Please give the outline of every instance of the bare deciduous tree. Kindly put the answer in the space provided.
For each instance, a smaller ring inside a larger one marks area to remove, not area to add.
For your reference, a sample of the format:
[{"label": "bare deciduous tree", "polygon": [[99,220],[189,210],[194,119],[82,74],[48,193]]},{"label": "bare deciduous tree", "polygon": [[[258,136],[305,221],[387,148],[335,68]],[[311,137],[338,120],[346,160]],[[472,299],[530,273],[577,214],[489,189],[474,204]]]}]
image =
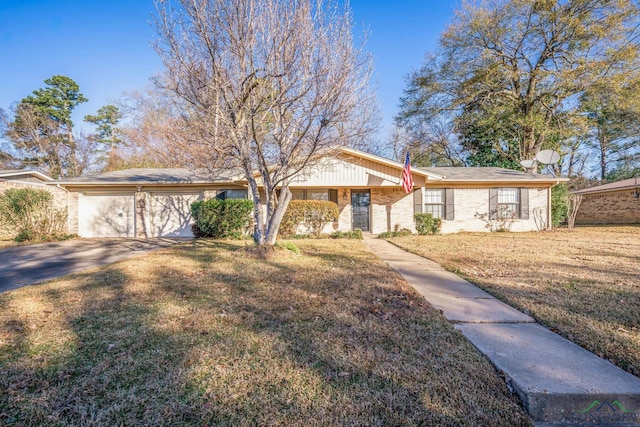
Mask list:
[{"label": "bare deciduous tree", "polygon": [[578,210],[582,200],[582,195],[578,194],[571,194],[568,199],[568,206],[567,225],[569,230],[572,230],[574,228],[576,216],[577,216]]},{"label": "bare deciduous tree", "polygon": [[[363,142],[374,126],[369,114],[375,110],[369,82],[372,69],[371,59],[362,48],[354,45],[350,12],[332,1],[312,0],[285,1],[273,0],[180,0],[177,9],[158,2],[156,25],[160,38],[156,48],[166,67],[164,85],[172,90],[182,102],[181,113],[190,138],[183,139],[185,153],[191,153],[194,164],[207,168],[234,167],[244,171],[255,204],[256,242],[261,245],[274,245],[281,219],[291,198],[289,180],[320,155],[340,145],[353,145]],[[261,207],[260,186],[264,187],[265,211]]]}]

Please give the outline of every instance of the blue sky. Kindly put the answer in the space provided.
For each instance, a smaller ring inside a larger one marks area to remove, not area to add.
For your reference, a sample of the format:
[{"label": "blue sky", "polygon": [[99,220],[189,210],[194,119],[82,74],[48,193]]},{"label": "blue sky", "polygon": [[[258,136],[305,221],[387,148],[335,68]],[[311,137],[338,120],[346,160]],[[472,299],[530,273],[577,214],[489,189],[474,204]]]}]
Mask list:
[{"label": "blue sky", "polygon": [[[56,74],[68,76],[78,83],[82,93],[90,100],[77,108],[74,121],[76,126],[89,130],[81,121],[85,114],[93,114],[100,107],[120,97],[124,91],[144,88],[149,82],[150,77],[162,69],[162,64],[150,44],[155,35],[150,23],[154,7],[152,0],[0,0],[0,108],[7,110],[13,102],[19,101],[34,90],[44,86],[44,80]],[[364,26],[371,34],[366,48],[374,55],[378,95],[383,115],[383,128],[378,137],[383,140],[387,136],[409,73],[421,66],[425,53],[435,50],[439,35],[451,19],[459,0],[351,0],[354,21],[360,31]]]}]

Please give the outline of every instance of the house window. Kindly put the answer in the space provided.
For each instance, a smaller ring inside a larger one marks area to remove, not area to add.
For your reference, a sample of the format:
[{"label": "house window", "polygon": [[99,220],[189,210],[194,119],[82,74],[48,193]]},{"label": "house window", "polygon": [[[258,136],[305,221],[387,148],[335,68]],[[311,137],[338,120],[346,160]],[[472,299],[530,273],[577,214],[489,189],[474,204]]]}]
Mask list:
[{"label": "house window", "polygon": [[292,195],[292,200],[304,200],[305,198],[305,190],[290,190],[290,191]]},{"label": "house window", "polygon": [[516,218],[519,216],[520,208],[520,190],[517,188],[498,188],[498,201],[497,199],[498,207],[498,211],[500,212],[500,216],[510,216]]},{"label": "house window", "polygon": [[445,198],[445,189],[424,189],[424,213],[429,213],[435,218],[444,218]]},{"label": "house window", "polygon": [[307,190],[307,199],[310,200],[321,200],[328,201],[329,197],[328,190]]},{"label": "house window", "polygon": [[244,189],[229,189],[227,190],[221,190],[217,192],[216,198],[221,200],[232,199],[248,199],[248,190]]},{"label": "house window", "polygon": [[329,190],[325,189],[310,189],[306,190],[300,189],[290,190],[292,196],[292,200],[326,200],[324,201],[330,200],[329,194]]}]

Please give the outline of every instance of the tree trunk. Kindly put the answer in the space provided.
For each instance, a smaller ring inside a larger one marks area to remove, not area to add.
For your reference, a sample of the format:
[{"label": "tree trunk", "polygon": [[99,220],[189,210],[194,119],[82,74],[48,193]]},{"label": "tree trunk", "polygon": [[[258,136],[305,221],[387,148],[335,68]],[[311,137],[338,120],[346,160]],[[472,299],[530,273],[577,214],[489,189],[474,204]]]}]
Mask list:
[{"label": "tree trunk", "polygon": [[258,188],[257,183],[251,174],[247,173],[249,185],[254,203],[254,212],[255,230],[253,236],[255,243],[262,246],[265,242],[264,224],[262,207],[260,193]]},{"label": "tree trunk", "polygon": [[277,206],[268,220],[267,234],[265,238],[266,245],[271,246],[275,244],[281,221],[285,213],[292,196],[290,191],[287,186],[281,188],[280,195]]},{"label": "tree trunk", "polygon": [[599,140],[600,138],[600,168],[601,180],[604,181],[606,177],[607,161],[607,141],[605,136],[601,134]]}]

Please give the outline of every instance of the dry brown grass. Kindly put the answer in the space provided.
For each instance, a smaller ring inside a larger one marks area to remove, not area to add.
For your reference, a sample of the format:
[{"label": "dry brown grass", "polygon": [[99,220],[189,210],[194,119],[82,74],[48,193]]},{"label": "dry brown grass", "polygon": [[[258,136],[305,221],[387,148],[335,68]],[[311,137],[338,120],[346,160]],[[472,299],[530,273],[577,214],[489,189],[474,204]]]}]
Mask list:
[{"label": "dry brown grass", "polygon": [[23,243],[16,242],[11,236],[6,236],[0,235],[0,249],[2,248],[6,248],[16,246],[23,244]]},{"label": "dry brown grass", "polygon": [[565,229],[539,233],[487,233],[398,238],[390,240],[395,244],[440,263],[446,268],[458,273],[504,301],[532,315],[541,323],[589,350],[640,377],[640,226],[621,227],[582,227],[569,231]]},{"label": "dry brown grass", "polygon": [[490,364],[435,310],[428,305],[403,280],[356,241],[295,241],[303,253],[296,255],[285,250],[267,260],[247,255],[241,244],[216,242],[185,244],[95,270],[0,295],[0,423],[19,425],[175,425],[340,425],[363,426],[388,425],[530,425],[530,421]]}]

